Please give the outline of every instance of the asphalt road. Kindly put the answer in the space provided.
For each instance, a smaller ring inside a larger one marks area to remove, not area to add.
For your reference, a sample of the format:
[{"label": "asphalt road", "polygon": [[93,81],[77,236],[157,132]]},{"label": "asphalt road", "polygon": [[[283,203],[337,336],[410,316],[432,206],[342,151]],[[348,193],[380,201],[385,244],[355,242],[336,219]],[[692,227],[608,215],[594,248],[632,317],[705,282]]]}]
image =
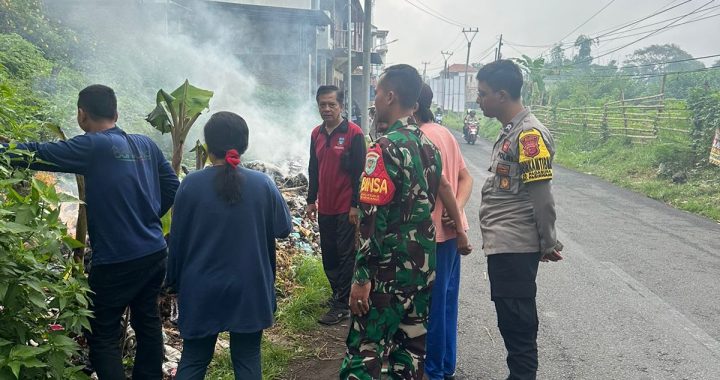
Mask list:
[{"label": "asphalt road", "polygon": [[[538,291],[540,379],[720,379],[720,224],[677,210],[633,192],[621,189],[598,178],[557,167],[553,184],[558,216],[558,237],[565,245],[564,260],[558,263],[541,263],[538,279]],[[490,299],[485,258],[481,251],[478,215],[481,187],[487,175],[491,146],[489,142],[479,140],[476,146],[460,144],[470,171],[475,179],[473,195],[467,207],[471,240],[476,249],[472,255],[463,259],[458,346],[458,375],[464,379],[503,379],[507,376],[504,345],[498,331],[494,307]]]}]

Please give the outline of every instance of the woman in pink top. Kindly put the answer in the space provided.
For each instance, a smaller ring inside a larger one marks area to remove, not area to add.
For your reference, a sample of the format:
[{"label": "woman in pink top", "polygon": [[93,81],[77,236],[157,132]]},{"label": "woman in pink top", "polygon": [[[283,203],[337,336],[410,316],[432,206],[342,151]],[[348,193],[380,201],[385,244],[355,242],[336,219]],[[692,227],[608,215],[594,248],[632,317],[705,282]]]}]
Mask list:
[{"label": "woman in pink top", "polygon": [[[454,223],[444,212],[442,201],[438,199],[432,217],[436,230],[437,254],[435,282],[432,289],[431,306],[426,345],[427,349],[425,370],[429,380],[445,380],[454,379],[456,366],[458,303],[460,272],[460,261]],[[464,213],[464,208],[471,195],[473,180],[467,169],[458,144],[453,134],[443,126],[433,122],[434,117],[430,109],[433,97],[432,91],[426,83],[421,90],[415,118],[422,131],[440,151],[443,165],[442,174],[449,183],[454,193],[460,210],[464,231],[468,230],[467,220]]]}]

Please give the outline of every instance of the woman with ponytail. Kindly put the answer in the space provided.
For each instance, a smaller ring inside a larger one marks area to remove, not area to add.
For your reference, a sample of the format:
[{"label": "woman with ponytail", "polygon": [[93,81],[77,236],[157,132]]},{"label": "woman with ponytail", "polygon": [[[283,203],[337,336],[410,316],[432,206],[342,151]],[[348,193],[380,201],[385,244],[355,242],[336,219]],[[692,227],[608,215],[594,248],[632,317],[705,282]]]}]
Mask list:
[{"label": "woman with ponytail", "polygon": [[274,282],[275,278],[275,239],[289,236],[292,227],[289,210],[274,182],[265,174],[243,168],[240,164],[242,155],[248,147],[248,126],[243,118],[231,112],[218,112],[211,117],[204,128],[204,136],[212,166],[190,174],[183,180],[175,198],[170,239],[170,249],[166,286],[178,294],[180,333],[183,339],[183,351],[176,378],[180,380],[203,379],[212,358],[218,333],[230,332],[230,349],[236,379],[261,380],[260,348],[262,331],[273,324],[273,316],[276,306]]}]

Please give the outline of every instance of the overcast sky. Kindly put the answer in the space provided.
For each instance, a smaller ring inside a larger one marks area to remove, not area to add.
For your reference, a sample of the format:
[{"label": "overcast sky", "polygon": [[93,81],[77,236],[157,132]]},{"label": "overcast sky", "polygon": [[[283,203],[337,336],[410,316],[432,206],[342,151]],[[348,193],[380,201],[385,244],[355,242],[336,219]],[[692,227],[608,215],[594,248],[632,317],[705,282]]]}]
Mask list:
[{"label": "overcast sky", "polygon": [[[515,57],[525,54],[536,57],[549,48],[518,46],[523,45],[550,45],[564,38],[563,42],[573,42],[579,34],[597,36],[667,8],[677,7],[641,22],[599,39],[599,44],[593,46],[593,57],[614,50],[673,22],[680,24],[701,18],[720,14],[720,0],[482,0],[376,0],[374,22],[380,29],[390,30],[388,41],[399,39],[388,46],[389,51],[387,63],[408,63],[422,69],[422,61],[429,61],[428,72],[435,73],[443,68],[442,49],[455,52],[448,63],[465,63],[467,51],[467,43],[461,33],[462,27],[441,20],[427,13],[437,13],[455,23],[479,29],[470,53],[470,62],[476,62],[485,55],[484,63],[492,60],[499,35],[503,33],[504,45],[502,51],[504,58]],[[621,61],[636,49],[655,44],[675,43],[695,57],[720,54],[720,16],[668,28],[659,33],[599,59],[599,63],[605,64],[611,60]],[[607,5],[605,9],[572,34],[566,36]],[[678,18],[703,6],[700,11],[681,19]],[[575,54],[571,46],[566,52],[567,57]],[[704,61],[710,63],[720,60],[720,56]],[[656,24],[645,28],[625,31],[649,24]],[[412,5],[426,9],[426,13]],[[619,38],[631,34],[635,36]]]}]

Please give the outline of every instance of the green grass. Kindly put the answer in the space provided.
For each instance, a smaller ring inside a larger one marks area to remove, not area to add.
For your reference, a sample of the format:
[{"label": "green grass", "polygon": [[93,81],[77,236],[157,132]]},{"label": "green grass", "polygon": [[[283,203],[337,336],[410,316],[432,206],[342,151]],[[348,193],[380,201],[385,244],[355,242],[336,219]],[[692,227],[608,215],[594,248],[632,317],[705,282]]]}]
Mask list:
[{"label": "green grass", "polygon": [[[261,353],[263,376],[263,380],[272,380],[281,378],[291,360],[304,353],[302,342],[286,339],[300,332],[307,332],[317,328],[317,320],[326,310],[324,304],[331,294],[330,286],[324,273],[320,259],[315,256],[300,255],[294,258],[294,281],[297,286],[286,299],[279,300],[278,311],[276,315],[276,327],[264,334]],[[209,379],[229,380],[234,379],[229,350],[224,350],[216,354],[206,376]],[[268,339],[269,334],[281,335],[281,339]]]},{"label": "green grass", "polygon": [[297,332],[307,331],[317,327],[317,319],[326,311],[324,304],[331,294],[330,286],[323,270],[321,261],[317,257],[302,256],[296,269],[295,276],[298,286],[293,293],[288,299],[282,301],[277,315],[278,324],[290,334]]},{"label": "green grass", "polygon": [[[557,151],[556,162],[564,166],[600,177],[620,186],[636,191],[680,209],[720,221],[720,167],[700,165],[693,165],[688,140],[683,136],[662,136],[656,141],[645,144],[634,144],[623,138],[613,138],[604,143],[592,136],[578,133],[559,136],[557,143]],[[677,172],[686,172],[688,179],[686,183],[676,184],[668,177]],[[661,164],[667,167],[669,175],[658,175],[658,169]]]},{"label": "green grass", "polygon": [[463,123],[463,118],[462,114],[456,113],[448,113],[443,116],[443,124],[447,127],[458,131],[462,131]]},{"label": "green grass", "polygon": [[495,119],[493,119],[482,117],[480,123],[478,131],[479,136],[484,138],[493,142],[497,139],[501,128],[501,124]]}]

